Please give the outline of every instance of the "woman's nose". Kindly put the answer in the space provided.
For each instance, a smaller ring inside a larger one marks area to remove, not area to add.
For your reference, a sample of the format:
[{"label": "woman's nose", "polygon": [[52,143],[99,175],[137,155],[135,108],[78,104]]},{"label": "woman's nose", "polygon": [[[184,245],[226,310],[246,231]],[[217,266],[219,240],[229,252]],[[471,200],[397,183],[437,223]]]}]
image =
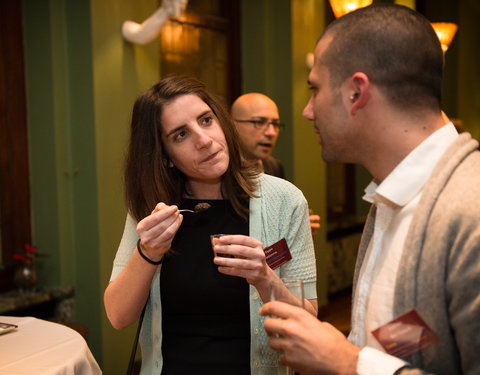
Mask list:
[{"label": "woman's nose", "polygon": [[204,131],[199,131],[198,134],[197,143],[197,147],[200,148],[210,147],[213,141],[209,134],[208,134]]}]

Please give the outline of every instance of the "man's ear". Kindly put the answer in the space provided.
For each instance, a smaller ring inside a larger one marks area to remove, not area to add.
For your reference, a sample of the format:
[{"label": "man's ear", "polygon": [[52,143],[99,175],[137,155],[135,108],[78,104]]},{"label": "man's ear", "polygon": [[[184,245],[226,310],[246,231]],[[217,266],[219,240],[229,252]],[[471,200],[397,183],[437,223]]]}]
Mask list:
[{"label": "man's ear", "polygon": [[349,100],[351,104],[350,110],[352,115],[355,115],[359,109],[363,108],[368,102],[369,96],[370,83],[367,75],[363,73],[357,72],[351,77],[351,81],[348,88],[349,92]]}]

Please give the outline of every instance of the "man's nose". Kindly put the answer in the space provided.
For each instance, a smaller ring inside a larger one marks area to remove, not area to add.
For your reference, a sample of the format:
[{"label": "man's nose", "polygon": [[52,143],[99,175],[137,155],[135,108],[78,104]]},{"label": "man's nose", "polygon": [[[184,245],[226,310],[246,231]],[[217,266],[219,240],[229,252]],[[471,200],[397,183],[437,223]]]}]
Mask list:
[{"label": "man's nose", "polygon": [[278,132],[278,128],[277,128],[270,122],[267,126],[264,132],[264,134],[270,137],[274,137]]},{"label": "man's nose", "polygon": [[303,111],[303,116],[306,120],[310,121],[314,121],[314,116],[313,107],[312,98],[310,98],[305,107]]}]

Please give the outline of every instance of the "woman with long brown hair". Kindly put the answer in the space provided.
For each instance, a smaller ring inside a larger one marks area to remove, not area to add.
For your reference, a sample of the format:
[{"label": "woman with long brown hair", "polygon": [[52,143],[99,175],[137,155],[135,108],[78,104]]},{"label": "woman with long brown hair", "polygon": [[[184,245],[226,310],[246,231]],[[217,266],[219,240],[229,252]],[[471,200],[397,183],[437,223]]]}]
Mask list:
[{"label": "woman with long brown hair", "polygon": [[[139,97],[133,108],[130,143],[125,166],[126,199],[129,211],[122,239],[114,261],[112,276],[104,297],[107,316],[114,327],[120,329],[135,323],[147,303],[140,339],[142,350],[142,374],[276,374],[277,362],[275,353],[269,349],[258,311],[262,303],[269,300],[270,285],[281,277],[303,279],[305,287],[305,308],[315,315],[317,310],[315,261],[306,200],[300,191],[287,181],[261,174],[243,162],[235,128],[227,112],[218,100],[206,91],[203,84],[190,77],[172,76],[162,80]],[[284,243],[284,239],[288,249],[282,248],[281,256],[272,263],[266,257],[263,247]],[[213,252],[209,236],[218,233],[228,234],[218,239]],[[200,213],[195,207],[205,208]],[[194,212],[186,212],[179,209],[189,209]]]}]

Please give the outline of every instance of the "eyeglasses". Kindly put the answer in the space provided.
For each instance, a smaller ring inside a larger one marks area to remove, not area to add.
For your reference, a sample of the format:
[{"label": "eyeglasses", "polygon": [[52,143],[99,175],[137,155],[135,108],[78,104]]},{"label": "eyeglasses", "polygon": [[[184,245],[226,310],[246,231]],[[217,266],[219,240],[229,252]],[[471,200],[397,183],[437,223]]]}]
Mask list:
[{"label": "eyeglasses", "polygon": [[260,117],[256,119],[244,120],[235,120],[236,122],[243,123],[252,123],[256,129],[262,130],[266,130],[270,124],[278,131],[286,126],[278,120],[261,117]]}]

